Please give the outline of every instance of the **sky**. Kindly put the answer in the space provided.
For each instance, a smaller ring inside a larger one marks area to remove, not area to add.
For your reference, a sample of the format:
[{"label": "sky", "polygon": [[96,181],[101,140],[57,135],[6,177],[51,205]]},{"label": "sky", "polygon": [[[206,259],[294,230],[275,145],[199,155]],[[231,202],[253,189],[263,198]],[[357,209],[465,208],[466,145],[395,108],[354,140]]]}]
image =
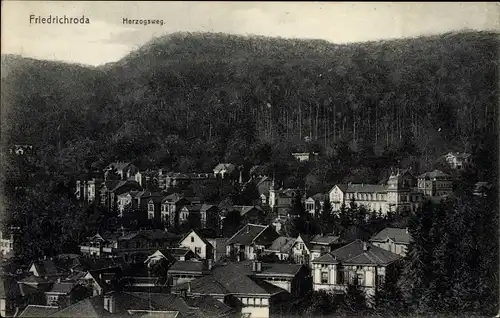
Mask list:
[{"label": "sky", "polygon": [[[467,29],[500,31],[500,4],[494,2],[440,3],[400,3],[382,2],[378,3],[348,2],[187,2],[176,1],[160,2],[137,1],[133,2],[107,1],[92,2],[80,1],[8,1],[2,1],[1,20],[1,54],[17,54],[32,58],[64,61],[92,65],[99,65],[118,60],[155,37],[180,31],[195,32],[220,32],[233,34],[274,36],[287,38],[322,39],[335,43],[346,43],[427,35]],[[90,24],[30,24],[30,14],[42,17],[54,16],[89,17]],[[123,25],[123,18],[136,19],[163,19],[164,25]]]}]

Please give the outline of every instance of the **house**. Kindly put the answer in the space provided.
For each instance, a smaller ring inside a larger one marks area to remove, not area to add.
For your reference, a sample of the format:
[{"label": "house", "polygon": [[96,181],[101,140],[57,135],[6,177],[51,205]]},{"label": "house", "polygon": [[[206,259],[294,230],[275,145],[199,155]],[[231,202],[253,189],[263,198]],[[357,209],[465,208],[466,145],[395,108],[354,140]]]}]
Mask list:
[{"label": "house", "polygon": [[259,177],[256,183],[256,187],[260,197],[262,206],[263,205],[268,205],[268,198],[272,183],[272,179],[266,176],[262,176],[260,177]]},{"label": "house", "polygon": [[299,264],[303,264],[310,265],[311,261],[317,258],[326,253],[330,252],[341,245],[340,236],[324,235],[316,235],[311,238],[307,235],[299,234],[292,246],[291,255],[295,262]]},{"label": "house", "polygon": [[161,204],[161,221],[172,226],[178,222],[179,213],[182,208],[183,207],[191,204],[191,202],[181,194],[176,193],[168,195],[162,199]]},{"label": "house", "polygon": [[100,201],[101,205],[105,206],[111,209],[115,206],[118,196],[118,195],[126,193],[130,191],[142,191],[142,187],[135,181],[125,180],[127,181],[119,181],[113,180],[115,181],[105,181],[101,186],[99,190],[100,196]]},{"label": "house", "polygon": [[[240,263],[226,263],[219,266],[215,266],[209,274],[201,278],[182,284],[172,287],[172,293],[177,294],[182,294],[193,297],[211,296],[222,303],[230,306],[239,313],[239,317],[251,317],[268,318],[273,311],[277,311],[282,303],[290,300],[290,293],[286,290],[266,281],[266,279],[277,278],[273,283],[288,285],[293,272],[295,272],[295,268],[285,268],[287,269],[274,268],[279,272],[274,275],[272,274],[273,268],[266,274],[262,274],[262,278],[258,277],[258,272],[266,271],[267,267],[261,263],[253,265],[253,262],[244,262]],[[297,281],[303,272],[297,269]],[[278,280],[283,278],[283,283]],[[251,270],[254,266],[255,271]]]},{"label": "house", "polygon": [[403,256],[407,254],[408,247],[411,241],[411,236],[409,233],[407,228],[402,229],[400,228],[394,228],[388,227],[373,236],[370,241],[373,245],[384,249],[396,254]]},{"label": "house", "polygon": [[259,261],[252,261],[252,271],[255,278],[260,279],[285,290],[292,295],[296,297],[299,297],[312,290],[312,285],[311,272],[309,268],[300,264],[263,263]]},{"label": "house", "polygon": [[234,164],[226,163],[219,163],[213,170],[214,176],[223,179],[234,174],[236,167]]},{"label": "house", "polygon": [[10,254],[14,252],[14,234],[12,233],[8,236],[4,236],[4,232],[0,231],[0,254],[3,256]]},{"label": "house", "polygon": [[90,288],[92,291],[92,295],[101,295],[111,290],[116,287],[117,281],[117,276],[115,272],[92,271],[88,271],[77,281],[84,286]]},{"label": "house", "polygon": [[227,239],[229,238],[225,238],[221,237],[223,238],[209,238],[207,239],[213,247],[214,249],[214,261],[219,261],[222,257],[226,255],[227,243]]},{"label": "house", "polygon": [[175,189],[186,190],[197,184],[202,184],[210,179],[211,175],[207,173],[183,173],[173,172],[163,173],[163,171],[159,171],[158,175],[161,179],[160,186],[163,190],[168,191],[171,189]]},{"label": "house", "polygon": [[136,166],[129,162],[114,162],[116,163],[112,163],[105,168],[104,177],[105,175],[105,181],[110,180],[112,180],[112,173],[114,172],[119,176],[118,180],[135,180],[136,173],[140,171],[139,170]]},{"label": "house", "polygon": [[277,190],[274,186],[274,180],[269,191],[268,205],[272,210],[274,212],[282,219],[286,219],[288,214],[289,209],[293,206],[294,198],[301,192],[297,189],[281,189]]},{"label": "house", "polygon": [[45,260],[34,261],[30,266],[28,272],[32,273],[34,276],[48,279],[49,280],[56,279],[64,274],[63,269],[59,268],[56,264],[53,259],[43,259]]},{"label": "house", "polygon": [[186,223],[190,220],[190,216],[192,217],[191,220],[196,220],[197,224],[196,223],[196,227],[201,227],[201,215],[200,213],[202,206],[201,204],[191,204],[189,205],[183,206],[178,212],[178,224],[180,225]]},{"label": "house", "polygon": [[358,239],[346,245],[311,261],[312,262],[313,280],[313,287],[315,291],[324,290],[333,292],[338,291],[345,291],[348,285],[356,283],[363,289],[368,296],[373,296],[375,292],[386,280],[388,276],[397,274],[397,262],[401,260],[402,256],[396,254]]},{"label": "house", "polygon": [[385,214],[390,211],[393,212],[403,210],[415,211],[423,202],[423,197],[421,193],[412,187],[414,183],[408,173],[402,173],[398,172],[392,173],[385,184],[339,184],[334,186],[329,192],[328,196],[334,211],[338,211],[343,204],[347,204],[354,200],[356,204],[365,206],[367,209]]},{"label": "house", "polygon": [[318,217],[320,212],[321,212],[325,201],[327,199],[327,195],[320,193],[318,193],[308,198],[304,201],[304,205],[307,212],[311,214],[314,217]]},{"label": "house", "polygon": [[182,239],[179,244],[180,247],[184,247],[188,248],[192,251],[198,256],[202,259],[214,259],[214,250],[213,245],[200,235],[194,230],[189,231]]},{"label": "house", "polygon": [[211,259],[201,261],[196,260],[182,261],[178,261],[173,264],[168,270],[168,276],[171,280],[171,286],[175,286],[183,283],[192,281],[196,279],[209,274],[212,269],[213,263]]},{"label": "house", "polygon": [[98,178],[91,178],[90,180],[87,178],[83,178],[76,181],[76,188],[75,195],[78,200],[84,201],[89,203],[94,201],[98,196],[98,192],[103,180]]},{"label": "house", "polygon": [[58,281],[54,283],[49,291],[45,292],[46,300],[46,306],[56,306],[65,307],[70,305],[77,300],[77,295],[78,289],[81,289],[77,282],[73,281],[62,281],[58,280]]},{"label": "house", "polygon": [[306,161],[312,160],[310,159],[313,157],[315,157],[319,154],[315,152],[314,153],[306,152],[298,152],[296,153],[292,153],[292,156],[297,160],[301,162]]},{"label": "house", "polygon": [[201,228],[205,228],[218,229],[220,225],[219,222],[219,210],[217,205],[207,204],[203,204],[200,209]]},{"label": "house", "polygon": [[116,196],[117,200],[117,204],[119,216],[123,216],[123,214],[126,208],[129,207],[132,209],[137,209],[137,205],[136,207],[137,202],[135,199],[134,201],[135,195],[140,192],[136,190],[134,191],[130,191],[120,194]]},{"label": "house", "polygon": [[285,261],[289,259],[293,245],[295,242],[295,238],[284,236],[280,236],[274,240],[272,244],[272,245],[265,249],[265,254],[270,255],[276,255],[276,257],[280,260]]},{"label": "house", "polygon": [[241,218],[244,223],[248,223],[259,224],[264,219],[265,215],[265,213],[263,209],[259,206],[249,206],[235,205],[232,210],[236,210],[240,212],[240,214]]},{"label": "house", "polygon": [[433,171],[422,174],[418,176],[418,191],[424,194],[424,196],[437,197],[441,197],[449,195],[453,193],[453,181],[451,176],[439,170],[433,170]]},{"label": "house", "polygon": [[86,239],[88,240],[80,245],[80,250],[82,254],[92,257],[103,257],[120,258],[127,262],[143,259],[160,248],[167,248],[173,246],[178,242],[179,236],[160,230],[146,230],[148,231],[129,232],[129,233],[101,235],[97,234]]},{"label": "house", "polygon": [[152,254],[148,256],[146,260],[143,262],[145,263],[147,267],[151,267],[154,264],[159,261],[165,261],[169,266],[177,261],[177,259],[170,253],[168,249],[164,249],[162,250],[158,250]]},{"label": "house", "polygon": [[233,236],[229,238],[226,244],[226,256],[233,257],[240,261],[257,259],[260,253],[264,252],[265,249],[271,246],[275,239],[279,236],[273,228],[269,226],[259,225],[249,223],[244,226],[237,232]]},{"label": "house", "polygon": [[147,207],[148,219],[153,220],[161,221],[161,211],[162,197],[158,195],[152,195],[147,202]]},{"label": "house", "polygon": [[462,169],[466,167],[471,164],[471,158],[472,158],[470,153],[454,152],[449,152],[448,154],[444,155],[444,157],[447,163],[454,169]]}]

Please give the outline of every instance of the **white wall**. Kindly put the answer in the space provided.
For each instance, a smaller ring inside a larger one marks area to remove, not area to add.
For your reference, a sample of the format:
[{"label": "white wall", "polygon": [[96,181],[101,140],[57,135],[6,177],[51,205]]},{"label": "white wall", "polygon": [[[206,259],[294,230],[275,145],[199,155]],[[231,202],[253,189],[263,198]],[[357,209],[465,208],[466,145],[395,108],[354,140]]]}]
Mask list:
[{"label": "white wall", "polygon": [[[181,242],[180,247],[184,247],[188,248],[194,253],[198,254],[202,259],[206,259],[207,255],[206,254],[207,250],[206,245],[201,239],[200,237],[193,232],[192,232]],[[196,248],[200,248],[201,252],[196,253]]]}]

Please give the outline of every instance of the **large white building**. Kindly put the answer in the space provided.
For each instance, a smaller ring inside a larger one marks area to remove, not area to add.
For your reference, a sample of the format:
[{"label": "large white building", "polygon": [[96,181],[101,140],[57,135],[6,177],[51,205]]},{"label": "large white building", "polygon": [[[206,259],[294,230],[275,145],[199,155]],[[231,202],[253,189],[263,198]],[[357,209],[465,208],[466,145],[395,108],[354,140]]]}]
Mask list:
[{"label": "large white building", "polygon": [[328,195],[333,209],[335,211],[339,210],[343,204],[349,204],[353,199],[358,205],[362,205],[370,210],[375,211],[379,211],[385,214],[390,211],[394,212],[400,210],[413,211],[422,205],[423,199],[423,194],[415,189],[415,179],[410,173],[406,171],[402,173],[398,172],[392,174],[385,184],[339,184],[334,186],[330,191]]}]

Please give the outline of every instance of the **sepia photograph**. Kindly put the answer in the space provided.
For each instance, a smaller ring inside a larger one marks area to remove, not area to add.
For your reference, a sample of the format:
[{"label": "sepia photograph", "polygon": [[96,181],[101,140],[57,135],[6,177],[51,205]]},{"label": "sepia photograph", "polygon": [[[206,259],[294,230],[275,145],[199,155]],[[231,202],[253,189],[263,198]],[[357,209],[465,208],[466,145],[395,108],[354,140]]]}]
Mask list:
[{"label": "sepia photograph", "polygon": [[499,171],[500,6],[498,2],[361,2],[22,1],[6,0],[1,3],[0,211],[0,317],[156,317],[177,318],[386,317],[496,316],[499,312]]}]

